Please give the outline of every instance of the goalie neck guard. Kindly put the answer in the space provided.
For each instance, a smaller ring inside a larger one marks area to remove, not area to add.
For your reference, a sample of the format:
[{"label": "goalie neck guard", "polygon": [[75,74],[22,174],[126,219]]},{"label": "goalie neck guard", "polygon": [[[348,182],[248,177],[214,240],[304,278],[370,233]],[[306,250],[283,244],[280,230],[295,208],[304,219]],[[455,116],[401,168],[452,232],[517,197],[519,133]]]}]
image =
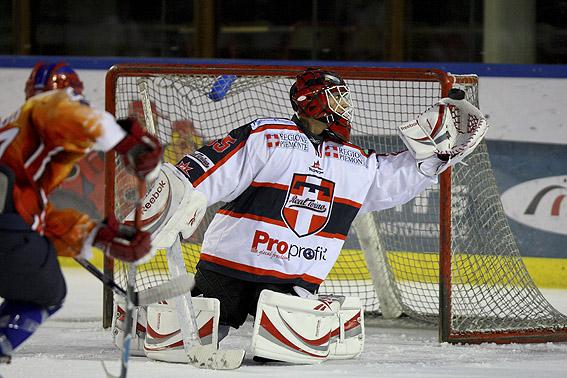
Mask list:
[{"label": "goalie neck guard", "polygon": [[48,64],[38,61],[32,70],[29,77],[26,82],[25,91],[26,99],[38,94],[44,92],[56,89],[61,89],[69,87],[73,88],[75,94],[81,95],[83,91],[83,84],[78,75],[69,65],[65,63]]},{"label": "goalie neck guard", "polygon": [[290,100],[293,108],[300,117],[313,118],[328,125],[327,131],[333,136],[348,143],[350,136],[351,124],[353,108],[350,98],[350,91],[344,80],[334,73],[327,71],[316,69],[307,69],[306,71],[298,75],[295,82],[290,89]]}]

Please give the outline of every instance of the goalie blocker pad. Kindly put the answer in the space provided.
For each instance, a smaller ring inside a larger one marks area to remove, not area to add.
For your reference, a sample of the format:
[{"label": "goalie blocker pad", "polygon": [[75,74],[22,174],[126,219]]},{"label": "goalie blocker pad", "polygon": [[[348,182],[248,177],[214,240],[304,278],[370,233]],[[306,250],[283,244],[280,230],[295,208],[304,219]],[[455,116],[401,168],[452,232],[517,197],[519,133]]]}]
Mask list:
[{"label": "goalie blocker pad", "polygon": [[[207,198],[200,192],[195,190],[189,180],[171,164],[164,163],[156,180],[142,201],[141,229],[152,234],[152,247],[157,248],[168,248],[172,246],[180,231],[185,239],[190,237],[197,228],[205,214],[207,206]],[[135,213],[134,209],[126,218],[126,223],[133,225]]]},{"label": "goalie blocker pad", "polygon": [[[151,359],[161,361],[179,363],[189,363],[189,359],[185,352],[183,344],[183,338],[179,323],[175,305],[174,303],[161,302],[162,303],[149,305],[147,309],[147,331],[144,346],[145,355]],[[218,350],[218,329],[220,313],[220,303],[218,299],[213,298],[193,297],[192,302],[194,307],[199,336],[202,345],[213,350]]]},{"label": "goalie blocker pad", "polygon": [[359,298],[353,297],[331,296],[321,296],[317,299],[301,298],[267,290],[263,290],[260,296],[255,319],[251,348],[254,356],[292,363],[303,364],[317,364],[330,359],[346,359],[358,357],[363,350],[364,340],[364,328],[363,311]]}]

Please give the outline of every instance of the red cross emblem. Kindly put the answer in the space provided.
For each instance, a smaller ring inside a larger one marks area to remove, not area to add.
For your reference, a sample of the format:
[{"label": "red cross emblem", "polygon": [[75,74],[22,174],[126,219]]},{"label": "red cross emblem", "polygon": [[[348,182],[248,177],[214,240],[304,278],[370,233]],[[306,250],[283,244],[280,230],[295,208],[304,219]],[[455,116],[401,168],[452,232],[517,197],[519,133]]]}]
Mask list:
[{"label": "red cross emblem", "polygon": [[326,147],[325,145],[325,156],[330,157],[337,158],[339,157],[338,152],[338,146],[331,146],[327,145]]},{"label": "red cross emblem", "polygon": [[280,144],[279,134],[266,134],[267,147],[270,148],[274,147],[278,147]]}]

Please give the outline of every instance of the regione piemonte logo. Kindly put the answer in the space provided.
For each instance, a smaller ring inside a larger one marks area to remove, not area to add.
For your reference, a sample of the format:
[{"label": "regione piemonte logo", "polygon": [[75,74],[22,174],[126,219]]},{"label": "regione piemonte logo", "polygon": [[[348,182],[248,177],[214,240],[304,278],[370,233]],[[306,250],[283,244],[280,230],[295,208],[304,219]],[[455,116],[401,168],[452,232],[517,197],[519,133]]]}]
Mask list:
[{"label": "regione piemonte logo", "polygon": [[313,234],[323,229],[328,222],[333,203],[335,182],[313,175],[296,173],[293,177],[291,185],[289,187],[286,200],[282,212],[282,217],[287,226],[299,237],[301,237]]},{"label": "regione piemonte logo", "polygon": [[506,214],[511,218],[518,222],[540,230],[567,235],[567,176],[554,176],[527,181],[513,187],[505,191],[502,195],[502,201]]}]

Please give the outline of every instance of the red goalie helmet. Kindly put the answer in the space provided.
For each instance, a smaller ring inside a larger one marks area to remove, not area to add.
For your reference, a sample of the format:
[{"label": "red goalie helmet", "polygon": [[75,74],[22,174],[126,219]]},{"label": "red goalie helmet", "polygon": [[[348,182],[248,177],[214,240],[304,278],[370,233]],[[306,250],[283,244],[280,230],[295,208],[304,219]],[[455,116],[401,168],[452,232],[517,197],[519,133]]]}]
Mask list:
[{"label": "red goalie helmet", "polygon": [[350,97],[350,92],[348,87],[342,78],[332,72],[316,69],[307,69],[306,71],[298,75],[295,82],[290,89],[290,98],[293,108],[300,117],[306,117],[315,119],[328,125],[328,132],[343,141],[348,141],[350,136],[353,108]]},{"label": "red goalie helmet", "polygon": [[37,62],[30,74],[29,78],[27,79],[25,89],[26,99],[27,99],[37,94],[51,90],[72,87],[75,93],[80,95],[83,91],[83,84],[78,75],[69,65],[65,63],[48,64],[41,62]]}]

